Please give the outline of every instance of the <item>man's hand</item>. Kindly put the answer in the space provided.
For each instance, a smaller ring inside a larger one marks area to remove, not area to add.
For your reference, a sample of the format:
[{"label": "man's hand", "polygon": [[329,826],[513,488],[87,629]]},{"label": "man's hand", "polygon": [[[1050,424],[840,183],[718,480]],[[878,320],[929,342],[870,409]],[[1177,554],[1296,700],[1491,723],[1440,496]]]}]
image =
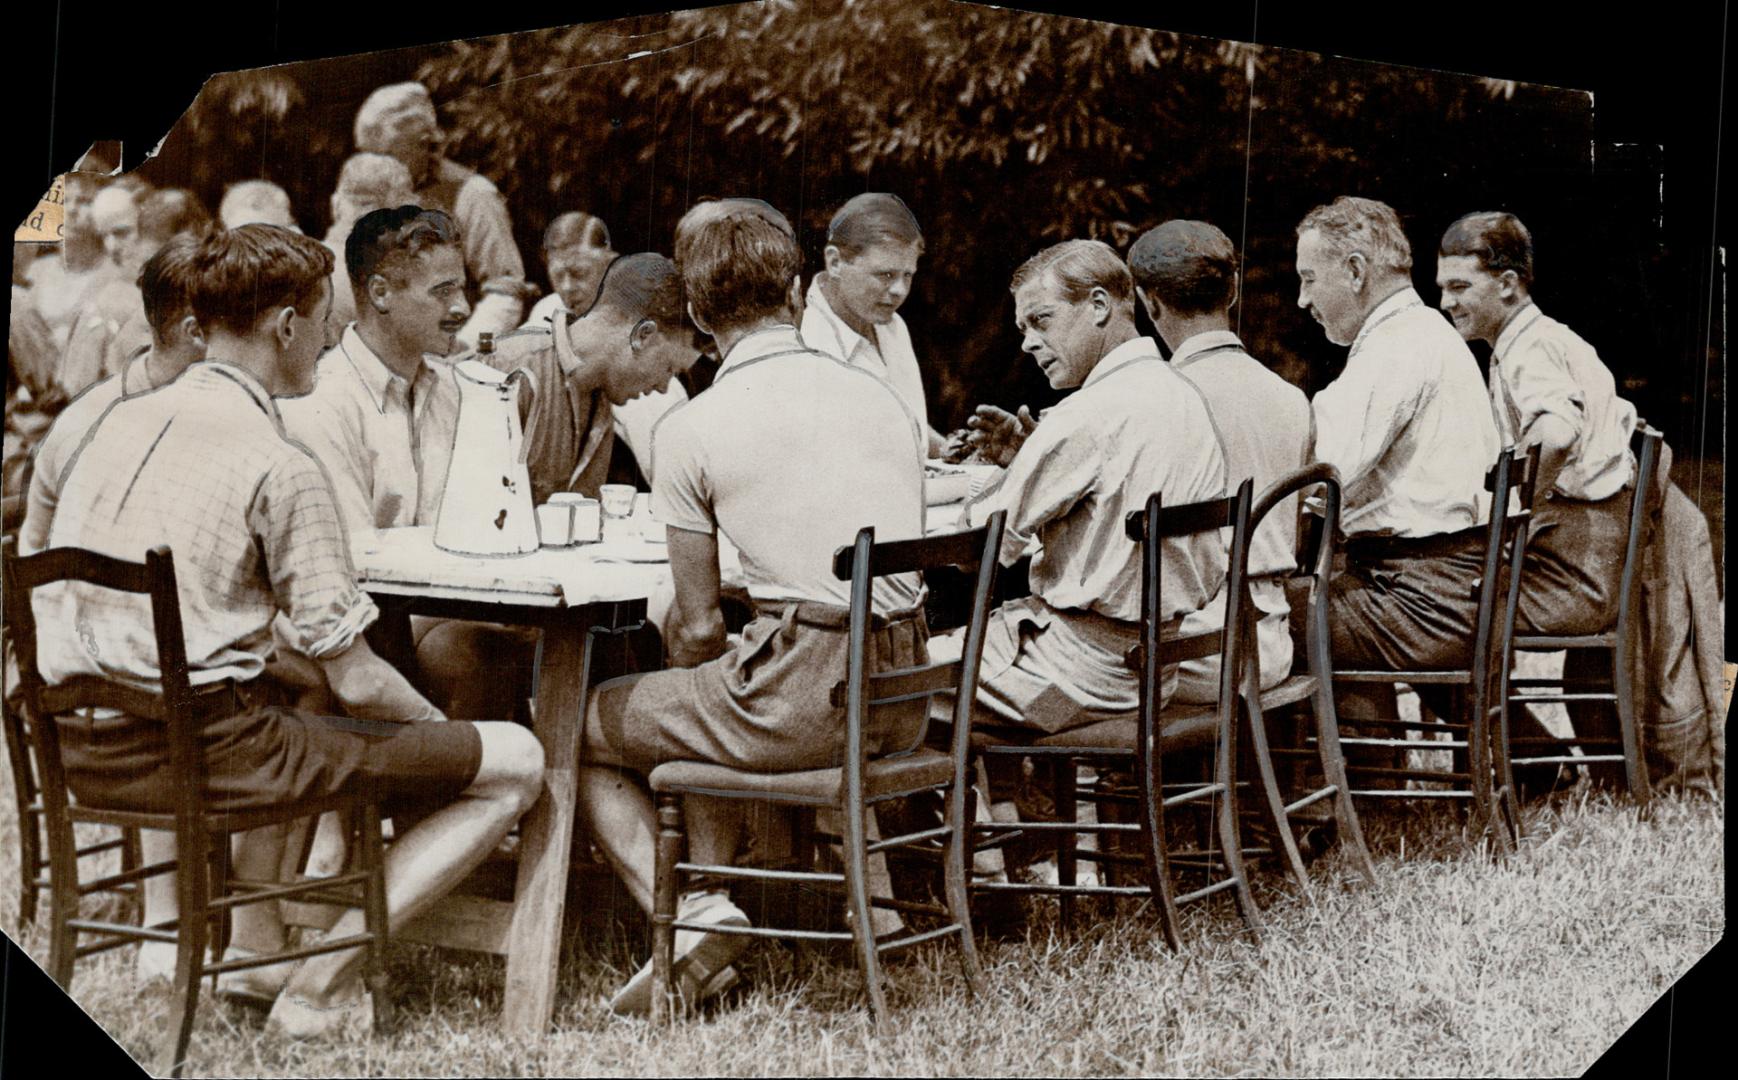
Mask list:
[{"label": "man's hand", "polygon": [[987,461],[1005,467],[1010,463],[1026,439],[1038,424],[1023,404],[1016,415],[991,405],[979,405],[967,422],[966,443]]}]

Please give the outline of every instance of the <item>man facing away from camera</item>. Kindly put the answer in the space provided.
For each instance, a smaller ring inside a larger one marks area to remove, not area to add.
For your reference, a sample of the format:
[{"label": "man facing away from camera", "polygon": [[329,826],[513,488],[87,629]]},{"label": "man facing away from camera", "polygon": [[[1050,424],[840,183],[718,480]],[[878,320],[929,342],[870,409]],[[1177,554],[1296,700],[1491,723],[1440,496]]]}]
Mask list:
[{"label": "man facing away from camera", "polygon": [[[1238,299],[1236,253],[1228,237],[1212,223],[1173,219],[1144,234],[1131,246],[1127,260],[1142,302],[1171,354],[1171,365],[1202,392],[1226,452],[1229,490],[1251,477],[1256,495],[1306,462],[1312,440],[1312,412],[1303,392],[1251,357],[1230,327],[1229,308]],[[1296,566],[1296,499],[1274,507],[1249,542],[1249,595],[1258,613],[1256,638],[1262,689],[1270,689],[1288,678],[1294,660],[1284,579]],[[1180,667],[1177,700],[1192,703],[1217,702],[1220,670],[1219,656],[1189,661]],[[1186,617],[1181,632],[1189,634],[1222,626],[1226,599],[1222,587],[1206,607]]]},{"label": "man facing away from camera", "polygon": [[[371,649],[361,634],[379,614],[353,577],[330,487],[317,461],[284,434],[273,397],[306,392],[325,338],[331,255],[319,242],[273,226],[253,225],[208,235],[195,254],[189,301],[212,358],[193,365],[168,387],[122,400],[110,409],[70,462],[48,545],[79,547],[130,560],[163,543],[177,556],[191,681],[195,687],[234,678],[243,711],[206,726],[207,803],[212,812],[236,811],[372,785],[390,805],[405,798],[439,807],[398,838],[385,859],[390,925],[399,927],[467,875],[501,840],[542,789],[542,752],[534,736],[516,725],[449,722]],[[147,601],[68,582],[35,596],[42,673],[49,684],[87,674],[160,693]],[[119,714],[60,725],[71,788],[83,803],[159,811],[173,802],[162,726]],[[371,1027],[372,1003],[360,984],[360,949],[261,968],[220,976],[219,991],[272,1001],[269,1029],[290,1037],[342,1037]],[[285,617],[302,654],[318,664],[353,720],[336,722],[275,704],[262,674],[273,651],[272,622]],[[231,955],[283,947],[285,930],[274,904],[254,904],[235,911]],[[245,834],[236,855],[238,877],[269,881],[283,858],[283,830],[276,828]],[[362,931],[362,912],[351,910],[329,932],[345,937]]]},{"label": "man facing away from camera", "polygon": [[[714,338],[723,362],[710,389],[667,414],[655,433],[654,513],[666,526],[676,596],[663,630],[671,669],[606,682],[587,705],[579,796],[601,847],[640,905],[652,910],[655,811],[640,778],[666,760],[708,761],[759,772],[835,766],[843,749],[844,713],[830,701],[830,687],[844,674],[849,643],[849,585],[831,574],[832,553],[870,525],[882,541],[923,535],[923,444],[919,427],[892,387],[872,373],[807,348],[794,325],[801,307],[800,254],[789,224],[776,210],[704,204],[697,223],[679,229],[676,255],[694,324]],[[872,597],[879,621],[869,646],[883,668],[925,661],[927,636],[917,575],[877,578]],[[677,932],[675,979],[689,1002],[717,993],[735,980],[731,963],[749,940],[735,935]],[[735,863],[744,822],[736,805],[691,797],[685,802],[693,861]],[[727,533],[738,548],[756,614],[732,648],[719,606],[719,533]],[[744,927],[749,921],[721,888],[697,888],[680,897],[680,920]],[[651,1005],[649,963],[614,997],[616,1012],[645,1013]],[[906,731],[877,732],[885,742],[919,739],[923,716],[915,713]]]}]

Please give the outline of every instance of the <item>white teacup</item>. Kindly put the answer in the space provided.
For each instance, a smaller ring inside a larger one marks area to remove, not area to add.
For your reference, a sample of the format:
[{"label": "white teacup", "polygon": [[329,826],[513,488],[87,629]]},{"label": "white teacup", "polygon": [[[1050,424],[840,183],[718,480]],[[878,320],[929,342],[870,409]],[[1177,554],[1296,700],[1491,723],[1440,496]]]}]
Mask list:
[{"label": "white teacup", "polygon": [[550,495],[549,505],[565,508],[572,516],[568,544],[580,544],[598,542],[602,537],[602,514],[599,501],[577,493],[563,492]]},{"label": "white teacup", "polygon": [[620,484],[607,484],[600,487],[600,492],[603,511],[606,516],[614,518],[625,518],[633,513],[635,489],[632,485]]}]

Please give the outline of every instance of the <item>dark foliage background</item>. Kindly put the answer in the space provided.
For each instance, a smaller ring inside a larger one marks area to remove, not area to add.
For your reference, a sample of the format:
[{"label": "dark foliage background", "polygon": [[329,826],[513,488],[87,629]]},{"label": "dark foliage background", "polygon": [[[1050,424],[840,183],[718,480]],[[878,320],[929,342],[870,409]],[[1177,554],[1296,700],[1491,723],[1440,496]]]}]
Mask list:
[{"label": "dark foliage background", "polygon": [[1170,216],[1205,216],[1240,240],[1246,263],[1240,329],[1256,353],[1310,391],[1330,380],[1341,355],[1294,305],[1293,225],[1311,206],[1344,192],[1383,198],[1401,211],[1414,245],[1420,287],[1433,301],[1434,239],[1462,211],[1496,207],[1517,211],[1537,234],[1540,302],[1593,339],[1650,418],[1682,433],[1700,380],[1658,377],[1659,360],[1693,372],[1695,327],[1642,319],[1662,269],[1643,241],[1660,216],[1658,151],[1598,145],[1587,93],[941,0],[819,0],[732,5],[225,74],[213,79],[144,171],[154,182],[188,184],[214,203],[226,182],[260,174],[286,186],[308,231],[325,229],[329,196],[361,99],[382,82],[420,77],[435,94],[453,157],[490,175],[506,195],[529,273],[539,280],[538,236],[553,215],[580,207],[604,217],[620,250],[666,249],[679,213],[699,195],[756,194],[793,215],[816,266],[827,219],[841,201],[860,190],[898,191],[925,224],[929,255],[905,315],[920,346],[937,425],[959,424],[976,401],[1047,403],[1050,391],[1016,349],[1005,283],[1015,265],[1043,244],[1074,235],[1100,236],[1123,250],[1140,231]]}]

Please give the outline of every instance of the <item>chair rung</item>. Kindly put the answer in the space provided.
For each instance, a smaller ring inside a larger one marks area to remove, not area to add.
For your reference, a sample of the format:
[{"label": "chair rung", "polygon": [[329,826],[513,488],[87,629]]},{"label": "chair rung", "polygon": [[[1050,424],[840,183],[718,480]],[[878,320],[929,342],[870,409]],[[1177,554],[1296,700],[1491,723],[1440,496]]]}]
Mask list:
[{"label": "chair rung", "polygon": [[1582,765],[1587,764],[1605,764],[1624,763],[1627,759],[1621,754],[1614,755],[1565,755],[1559,756],[1515,758],[1511,759],[1511,767],[1535,765],[1562,764]]},{"label": "chair rung", "polygon": [[1612,680],[1608,677],[1571,677],[1521,676],[1512,674],[1508,683],[1511,689],[1518,688],[1573,687],[1592,687],[1609,690]]},{"label": "chair rung", "polygon": [[78,890],[81,896],[96,892],[111,890],[174,870],[177,862],[170,860],[106,876],[87,883],[80,883]]},{"label": "chair rung", "polygon": [[1316,757],[1320,752],[1315,748],[1269,747],[1269,754],[1273,756],[1294,757]]},{"label": "chair rung", "polygon": [[89,856],[119,849],[124,845],[124,840],[118,838],[97,843],[81,848],[77,848],[75,854],[77,858],[82,859]]},{"label": "chair rung", "polygon": [[1375,671],[1335,671],[1333,680],[1350,682],[1403,683],[1410,685],[1441,685],[1470,684],[1472,676],[1470,671],[1393,672]]},{"label": "chair rung", "polygon": [[1225,786],[1214,782],[1164,799],[1161,804],[1165,809],[1190,802],[1198,801],[1202,799],[1225,794]]},{"label": "chair rung", "polygon": [[230,878],[226,883],[229,888],[243,890],[211,900],[209,906],[215,910],[336,889],[349,885],[360,885],[366,882],[369,875],[366,871],[359,870],[333,876],[309,879],[286,884],[266,884]]},{"label": "chair rung", "polygon": [[1514,648],[1518,650],[1545,652],[1559,651],[1570,648],[1614,648],[1616,644],[1615,631],[1606,634],[1586,635],[1516,635],[1514,639]]},{"label": "chair rung", "polygon": [[841,873],[798,871],[686,863],[678,862],[675,867],[678,872],[755,880],[770,880],[844,883],[845,875]]},{"label": "chair rung", "polygon": [[[1457,733],[1469,730],[1469,724],[1460,721],[1420,720],[1414,721],[1395,718],[1383,719],[1348,721],[1351,725],[1362,728],[1375,728],[1409,730],[1433,733]],[[1309,738],[1313,743],[1316,737],[1312,734]],[[1342,741],[1350,736],[1342,735]]]},{"label": "chair rung", "polygon": [[1342,746],[1366,746],[1408,748],[1422,750],[1448,750],[1468,748],[1468,742],[1464,740],[1425,740],[1387,739],[1364,737],[1341,737]]},{"label": "chair rung", "polygon": [[885,839],[866,845],[866,853],[873,854],[894,848],[912,846],[922,841],[946,836],[951,831],[948,826],[944,825],[918,832]]},{"label": "chair rung", "polygon": [[1394,798],[1472,798],[1472,792],[1463,790],[1365,790],[1353,789],[1348,794],[1357,797]]},{"label": "chair rung", "polygon": [[1125,852],[1105,851],[1081,848],[1075,852],[1075,857],[1082,861],[1088,861],[1100,864],[1109,864],[1137,866],[1145,866],[1145,858],[1138,854]]},{"label": "chair rung", "polygon": [[1578,747],[1611,750],[1621,750],[1621,740],[1614,738],[1588,739],[1576,736],[1572,736],[1565,738],[1555,738],[1545,737],[1512,739],[1508,743],[1512,754],[1516,749]]},{"label": "chair rung", "polygon": [[1285,806],[1285,813],[1289,815],[1314,803],[1335,795],[1338,791],[1337,786],[1331,784]]},{"label": "chair rung", "polygon": [[734,926],[674,921],[671,926],[679,931],[683,929],[751,937],[824,941],[854,941],[855,935],[850,931],[818,931],[745,926]]},{"label": "chair rung", "polygon": [[1539,704],[1581,702],[1614,702],[1618,699],[1614,693],[1586,692],[1588,693],[1551,693],[1529,694],[1511,694],[1508,701],[1512,704]]},{"label": "chair rung", "polygon": [[1193,891],[1176,896],[1173,902],[1179,905],[1198,900],[1235,886],[1238,882],[1238,878],[1226,878]]},{"label": "chair rung", "polygon": [[1034,821],[1013,823],[1005,822],[995,822],[975,823],[970,826],[973,831],[994,832],[1036,831],[1067,832],[1137,832],[1141,826],[1137,823],[1103,822],[1095,823]]},{"label": "chair rung", "polygon": [[367,931],[341,938],[319,941],[311,945],[275,953],[263,957],[255,956],[202,964],[202,977],[261,966],[263,962],[273,963],[291,961],[368,945],[375,936]]},{"label": "chair rung", "polygon": [[143,940],[169,942],[173,943],[178,940],[178,934],[173,930],[161,930],[125,924],[119,924],[96,920],[68,919],[67,926],[82,933],[101,933],[113,935],[128,940]]},{"label": "chair rung", "polygon": [[983,882],[970,884],[970,888],[975,891],[1015,892],[1030,894],[1086,895],[1150,895],[1150,889],[1145,886],[1070,885],[1018,882]]},{"label": "chair rung", "polygon": [[946,926],[893,939],[883,942],[877,941],[876,946],[877,952],[883,952],[911,947],[938,938],[959,933],[963,928],[959,923],[952,923]]}]

